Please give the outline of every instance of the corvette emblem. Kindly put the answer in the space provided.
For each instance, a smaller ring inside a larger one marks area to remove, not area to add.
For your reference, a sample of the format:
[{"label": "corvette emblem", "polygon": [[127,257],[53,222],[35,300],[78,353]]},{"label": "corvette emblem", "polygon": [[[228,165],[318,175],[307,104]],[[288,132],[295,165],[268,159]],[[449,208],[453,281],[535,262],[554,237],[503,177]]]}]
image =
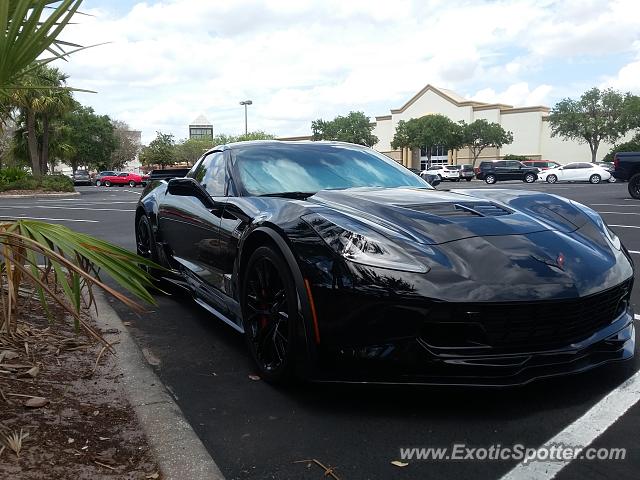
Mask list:
[{"label": "corvette emblem", "polygon": [[564,269],[565,259],[565,257],[563,253],[559,253],[559,254],[556,259],[556,263],[557,265],[560,269]]}]

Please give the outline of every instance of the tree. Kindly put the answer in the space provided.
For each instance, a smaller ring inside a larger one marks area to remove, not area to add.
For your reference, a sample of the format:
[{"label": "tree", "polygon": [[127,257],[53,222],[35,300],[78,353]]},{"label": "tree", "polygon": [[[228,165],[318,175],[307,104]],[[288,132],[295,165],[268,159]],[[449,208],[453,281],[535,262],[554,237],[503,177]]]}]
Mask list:
[{"label": "tree", "polygon": [[584,93],[578,101],[566,97],[555,105],[549,117],[552,135],[589,144],[592,156],[592,162],[596,161],[598,148],[601,142],[614,143],[628,132],[631,128],[638,128],[638,99],[629,93],[624,94],[612,89],[601,90],[597,88],[592,88]]},{"label": "tree", "polygon": [[337,116],[334,120],[326,121],[319,119],[312,122],[313,141],[326,140],[341,141],[363,145],[371,147],[378,142],[378,138],[372,134],[373,127],[370,122],[368,117],[362,112],[355,112],[351,111],[347,116]]},{"label": "tree", "polygon": [[140,155],[140,160],[143,165],[160,165],[163,170],[166,165],[170,165],[176,162],[176,158],[175,143],[173,135],[163,133],[158,131],[155,139],[147,146],[142,148]]},{"label": "tree", "polygon": [[484,119],[478,119],[469,124],[465,122],[460,122],[462,127],[462,138],[463,146],[469,147],[471,151],[474,165],[482,152],[486,147],[500,148],[513,142],[513,133],[505,130],[500,124],[493,122],[489,122]]},{"label": "tree", "polygon": [[192,166],[203,154],[207,150],[215,146],[210,139],[197,139],[193,138],[191,139],[185,139],[175,145],[175,158],[177,163],[185,163]]},{"label": "tree", "polygon": [[137,139],[133,137],[131,130],[128,124],[122,121],[114,120],[112,124],[114,128],[114,134],[116,146],[111,155],[110,162],[106,169],[111,170],[120,170],[124,168],[127,163],[135,160],[140,151],[141,147]]},{"label": "tree", "polygon": [[436,147],[444,147],[448,149],[457,149],[464,145],[462,126],[452,121],[446,116],[438,114],[433,114],[404,121],[399,121],[391,145],[393,149],[406,147],[413,148],[425,148],[429,165],[431,162],[432,148]]},{"label": "tree", "polygon": [[220,142],[216,143],[216,145],[224,143],[228,143],[244,141],[259,140],[271,140],[275,138],[275,136],[267,133],[263,131],[253,131],[246,134],[242,134],[236,137],[232,136],[228,137],[228,142]]},{"label": "tree", "polygon": [[78,106],[76,109],[66,115],[63,121],[69,127],[67,143],[74,149],[68,160],[74,173],[80,165],[101,170],[106,169],[110,164],[112,154],[117,146],[113,123],[107,115],[97,115],[91,107]]},{"label": "tree", "polygon": [[613,162],[613,158],[615,153],[622,152],[636,152],[640,151],[640,133],[635,135],[632,139],[627,142],[622,143],[614,146],[610,151],[610,152],[605,155],[602,160],[608,162]]},{"label": "tree", "polygon": [[[61,41],[58,37],[74,16],[83,0],[4,0],[0,9],[0,23],[3,27],[0,31],[0,88],[10,87],[14,88],[23,86],[23,77],[39,66],[66,56],[74,51],[65,51],[65,48],[80,49],[79,45]],[[52,55],[44,58],[40,55],[46,52]]]}]

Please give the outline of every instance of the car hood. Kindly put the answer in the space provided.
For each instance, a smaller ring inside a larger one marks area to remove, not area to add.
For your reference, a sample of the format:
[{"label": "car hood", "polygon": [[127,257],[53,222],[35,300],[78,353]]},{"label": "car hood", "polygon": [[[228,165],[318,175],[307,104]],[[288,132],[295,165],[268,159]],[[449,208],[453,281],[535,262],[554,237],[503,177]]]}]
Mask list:
[{"label": "car hood", "polygon": [[588,221],[587,216],[568,200],[542,193],[495,189],[477,189],[444,191],[410,188],[356,188],[343,190],[323,190],[310,197],[307,201],[362,221],[374,228],[382,227],[388,236],[390,231],[399,236],[422,244],[433,245],[469,238],[488,236],[520,235],[553,230],[568,233],[575,231]]}]

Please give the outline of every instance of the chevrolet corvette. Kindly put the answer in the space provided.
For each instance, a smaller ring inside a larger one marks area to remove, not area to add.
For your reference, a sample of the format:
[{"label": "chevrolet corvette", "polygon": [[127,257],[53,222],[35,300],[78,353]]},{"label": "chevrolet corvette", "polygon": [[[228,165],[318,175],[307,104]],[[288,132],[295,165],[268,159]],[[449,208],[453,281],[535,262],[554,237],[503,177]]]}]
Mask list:
[{"label": "chevrolet corvette", "polygon": [[531,191],[481,188],[440,191],[386,156],[365,147],[345,143],[256,141],[224,145],[205,152],[185,177],[153,181],[145,188],[136,209],[135,228],[138,253],[164,267],[151,271],[163,285],[177,285],[189,291],[196,303],[243,335],[258,373],[267,381],[281,383],[300,378],[328,381],[500,386],[524,384],[537,379],[586,371],[600,365],[630,359],[634,353],[635,334],[630,299],[635,270],[629,253],[599,215],[585,205],[554,195]]}]

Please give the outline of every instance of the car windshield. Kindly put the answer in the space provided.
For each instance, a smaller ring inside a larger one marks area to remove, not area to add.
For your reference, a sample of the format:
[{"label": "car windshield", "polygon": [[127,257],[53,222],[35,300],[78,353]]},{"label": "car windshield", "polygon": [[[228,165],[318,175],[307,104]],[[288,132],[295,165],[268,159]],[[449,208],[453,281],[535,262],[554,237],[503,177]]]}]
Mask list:
[{"label": "car windshield", "polygon": [[262,146],[251,145],[234,147],[233,152],[239,174],[244,188],[249,195],[266,195],[291,192],[302,192],[313,193],[326,189],[343,189],[359,187],[414,187],[428,189],[433,188],[421,178],[399,164],[379,153],[354,146],[342,145],[302,144],[294,145],[285,144]]}]

